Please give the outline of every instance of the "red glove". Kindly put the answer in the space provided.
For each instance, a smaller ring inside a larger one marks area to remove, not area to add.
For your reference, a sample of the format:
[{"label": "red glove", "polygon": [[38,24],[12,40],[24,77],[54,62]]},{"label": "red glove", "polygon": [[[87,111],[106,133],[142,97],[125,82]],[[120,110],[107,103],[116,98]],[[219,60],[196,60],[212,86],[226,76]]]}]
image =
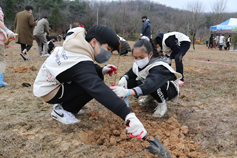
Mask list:
[{"label": "red glove", "polygon": [[117,72],[117,68],[113,65],[109,64],[105,66],[104,67],[102,70],[102,72],[105,76],[105,74],[109,74],[109,76],[112,76],[114,71],[115,75]]}]

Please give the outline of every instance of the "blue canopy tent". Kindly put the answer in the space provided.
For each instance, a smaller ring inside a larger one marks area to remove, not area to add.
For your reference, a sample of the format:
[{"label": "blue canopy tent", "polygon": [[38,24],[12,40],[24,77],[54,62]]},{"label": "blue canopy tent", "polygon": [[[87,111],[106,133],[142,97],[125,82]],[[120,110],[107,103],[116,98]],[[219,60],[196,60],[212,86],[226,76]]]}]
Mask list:
[{"label": "blue canopy tent", "polygon": [[229,19],[224,22],[220,24],[216,25],[210,27],[210,31],[216,31],[216,33],[237,33],[237,18],[231,18]]}]

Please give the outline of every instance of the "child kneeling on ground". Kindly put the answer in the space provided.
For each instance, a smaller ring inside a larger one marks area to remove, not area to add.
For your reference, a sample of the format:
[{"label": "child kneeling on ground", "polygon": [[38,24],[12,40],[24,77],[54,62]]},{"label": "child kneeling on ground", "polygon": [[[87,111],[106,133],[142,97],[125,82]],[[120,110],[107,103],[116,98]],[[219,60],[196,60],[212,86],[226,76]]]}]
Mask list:
[{"label": "child kneeling on ground", "polygon": [[167,62],[167,60],[163,60],[164,57],[161,57],[155,48],[153,42],[147,37],[143,37],[137,41],[134,45],[132,49],[132,54],[135,61],[132,68],[127,72],[125,74],[120,80],[118,85],[110,88],[120,97],[126,99],[127,96],[136,96],[137,98],[142,95],[149,95],[146,99],[141,100],[140,103],[147,101],[154,98],[157,102],[157,106],[153,115],[155,117],[161,117],[167,112],[166,100],[176,101],[178,97],[179,93],[179,88],[178,81],[182,76],[181,74],[174,71]]},{"label": "child kneeling on ground", "polygon": [[43,64],[40,69],[35,81],[33,91],[34,95],[41,98],[41,99],[50,104],[55,104],[51,113],[52,118],[65,124],[72,124],[80,121],[73,115],[80,113],[83,106],[94,98],[99,102],[121,118],[126,121],[130,121],[129,126],[126,128],[128,132],[139,138],[143,138],[147,133],[143,125],[133,112],[126,105],[124,101],[117,97],[117,96],[103,81],[105,73],[110,75],[118,69],[115,66],[111,65],[104,66],[103,68],[93,62],[104,63],[110,60],[111,52],[119,46],[119,42],[115,33],[109,26],[97,25],[93,27],[86,33],[85,29],[80,29],[79,31],[72,34],[65,40],[62,47],[56,47],[52,53]]}]

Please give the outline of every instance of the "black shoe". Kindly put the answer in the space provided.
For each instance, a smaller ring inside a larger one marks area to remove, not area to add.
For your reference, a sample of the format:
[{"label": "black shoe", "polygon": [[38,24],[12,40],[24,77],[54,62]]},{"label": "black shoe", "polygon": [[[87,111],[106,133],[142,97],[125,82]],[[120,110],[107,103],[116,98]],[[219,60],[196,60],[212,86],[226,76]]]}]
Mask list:
[{"label": "black shoe", "polygon": [[23,52],[20,53],[21,57],[25,60],[23,61],[29,61],[30,60],[26,55],[26,53],[21,53]]},{"label": "black shoe", "polygon": [[23,59],[25,60],[29,59],[27,58],[25,53],[21,52],[20,54]]}]

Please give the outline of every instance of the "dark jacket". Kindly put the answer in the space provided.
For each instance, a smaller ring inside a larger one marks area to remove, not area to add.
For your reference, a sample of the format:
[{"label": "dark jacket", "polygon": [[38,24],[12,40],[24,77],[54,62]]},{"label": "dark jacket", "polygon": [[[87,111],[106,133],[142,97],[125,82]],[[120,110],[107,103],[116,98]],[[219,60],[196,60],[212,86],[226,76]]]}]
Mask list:
[{"label": "dark jacket", "polygon": [[146,36],[150,38],[151,36],[151,26],[150,21],[148,18],[144,23],[142,28],[142,32],[143,36]]},{"label": "dark jacket", "polygon": [[213,36],[210,36],[209,41],[211,43],[213,43]]},{"label": "dark jacket", "polygon": [[[152,93],[157,90],[157,89],[162,87],[168,81],[172,81],[176,80],[176,76],[165,67],[163,65],[159,65],[154,67],[149,70],[149,74],[146,78],[146,81],[138,86],[142,91],[143,95],[147,95]],[[125,74],[127,79],[136,79],[137,77],[137,75],[133,72],[133,68],[132,68],[127,72]],[[148,65],[146,67],[154,62],[158,61],[162,61],[162,59],[156,58],[152,58]],[[136,94],[138,94],[135,89],[132,90],[134,90]],[[145,67],[143,69],[139,69],[139,71],[143,70]],[[138,95],[137,97],[139,97]]]},{"label": "dark jacket", "polygon": [[[60,74],[56,77],[57,80],[62,83],[70,81],[74,82],[83,88],[88,94],[89,95],[94,98],[99,102],[110,110],[114,113],[119,116],[125,121],[125,117],[132,111],[127,106],[123,100],[121,99],[113,92],[111,90],[103,81],[100,77],[103,77],[102,71],[102,67],[99,66],[91,61],[83,61],[79,63],[68,69]],[[98,72],[102,72],[100,74],[96,73]]]}]

